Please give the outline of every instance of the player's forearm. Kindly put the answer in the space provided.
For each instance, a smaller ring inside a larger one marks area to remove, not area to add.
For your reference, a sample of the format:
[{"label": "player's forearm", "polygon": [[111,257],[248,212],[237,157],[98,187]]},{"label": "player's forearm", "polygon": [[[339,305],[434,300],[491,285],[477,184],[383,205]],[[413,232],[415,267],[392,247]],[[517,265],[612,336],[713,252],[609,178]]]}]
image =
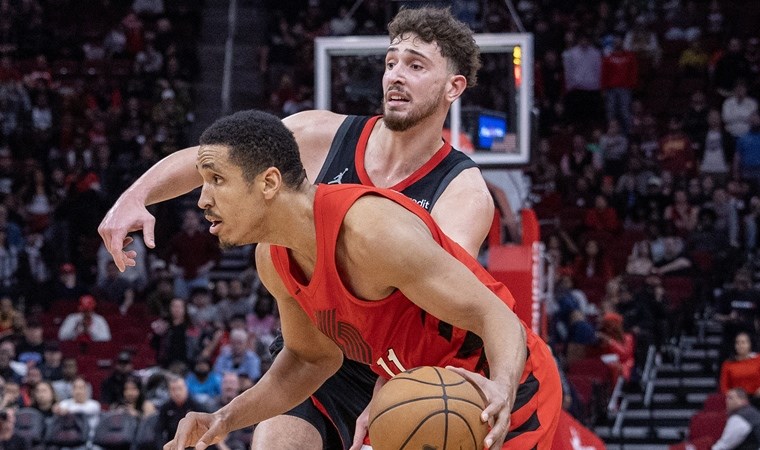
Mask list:
[{"label": "player's forearm", "polygon": [[512,403],[525,366],[527,356],[526,339],[525,331],[517,317],[512,311],[508,311],[501,319],[493,319],[488,321],[485,326],[485,331],[482,336],[490,370],[490,379],[500,384],[508,386],[513,396],[508,400]]},{"label": "player's forearm", "polygon": [[122,195],[119,201],[128,198],[136,200],[146,206],[168,200],[179,196],[191,191],[202,184],[202,179],[195,168],[195,164],[197,152],[197,147],[190,147],[171,154],[156,163],[128,188]]},{"label": "player's forearm", "polygon": [[230,430],[241,429],[286,412],[305,400],[321,386],[323,382],[337,371],[342,361],[335,361],[327,360],[311,363],[298,358],[285,347],[276,358],[272,366],[258,383],[243,393],[217,412],[223,416]]}]

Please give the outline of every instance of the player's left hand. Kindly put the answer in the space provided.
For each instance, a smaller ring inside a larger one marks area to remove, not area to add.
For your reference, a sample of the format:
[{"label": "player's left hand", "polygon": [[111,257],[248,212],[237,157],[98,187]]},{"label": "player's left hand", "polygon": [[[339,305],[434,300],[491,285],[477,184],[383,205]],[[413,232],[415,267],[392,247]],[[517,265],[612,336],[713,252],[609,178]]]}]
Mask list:
[{"label": "player's left hand", "polygon": [[471,383],[479,390],[482,397],[486,403],[486,407],[481,415],[481,420],[489,424],[491,428],[484,441],[485,446],[490,450],[497,450],[501,449],[509,429],[510,423],[511,409],[514,402],[513,394],[507,386],[488,379],[479,374],[458,367],[447,366],[446,369],[450,370],[462,376]]}]

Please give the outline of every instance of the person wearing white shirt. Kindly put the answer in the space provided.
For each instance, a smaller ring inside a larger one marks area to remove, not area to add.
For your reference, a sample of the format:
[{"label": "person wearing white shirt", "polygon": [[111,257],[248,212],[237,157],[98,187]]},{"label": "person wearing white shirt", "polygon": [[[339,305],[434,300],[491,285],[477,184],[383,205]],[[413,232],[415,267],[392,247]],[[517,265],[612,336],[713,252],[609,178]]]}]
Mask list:
[{"label": "person wearing white shirt", "polygon": [[92,295],[82,295],[79,300],[79,312],[69,314],[62,323],[59,329],[58,338],[62,341],[82,339],[97,342],[105,342],[111,340],[111,332],[108,324],[104,317],[94,312],[97,303]]},{"label": "person wearing white shirt", "polygon": [[99,421],[99,416],[101,409],[101,405],[98,401],[91,399],[90,390],[86,380],[80,377],[76,377],[73,381],[72,386],[72,397],[67,399],[61,400],[54,409],[54,413],[58,415],[75,414],[81,414],[88,422],[90,432],[92,435]]},{"label": "person wearing white shirt", "polygon": [[755,450],[760,448],[760,411],[750,404],[747,392],[740,388],[735,388],[727,391],[726,396],[726,406],[729,417],[719,440],[712,446],[712,450]]},{"label": "person wearing white shirt", "polygon": [[738,138],[747,133],[750,129],[750,118],[752,114],[758,111],[758,101],[747,95],[747,87],[744,81],[739,81],[736,85],[733,96],[729,97],[723,102],[722,109],[722,117],[726,131],[730,133],[734,138]]}]

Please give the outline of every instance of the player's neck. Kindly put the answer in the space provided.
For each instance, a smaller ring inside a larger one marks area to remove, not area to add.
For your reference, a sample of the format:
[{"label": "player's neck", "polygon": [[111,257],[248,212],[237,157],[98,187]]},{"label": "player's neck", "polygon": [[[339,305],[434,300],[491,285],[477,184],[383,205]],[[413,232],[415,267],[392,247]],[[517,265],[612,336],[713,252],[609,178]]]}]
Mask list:
[{"label": "player's neck", "polygon": [[316,186],[307,182],[295,190],[285,190],[280,192],[275,200],[277,204],[269,210],[268,219],[265,225],[264,242],[284,246],[299,254],[306,255],[316,255],[316,234],[314,222],[314,201],[316,190]]},{"label": "player's neck", "polygon": [[369,139],[365,156],[365,168],[376,186],[389,187],[394,185],[411,175],[422,166],[441,148],[443,141],[441,136],[442,128],[442,121],[430,119],[426,120],[405,131],[392,131],[385,126],[382,120],[378,122]]}]

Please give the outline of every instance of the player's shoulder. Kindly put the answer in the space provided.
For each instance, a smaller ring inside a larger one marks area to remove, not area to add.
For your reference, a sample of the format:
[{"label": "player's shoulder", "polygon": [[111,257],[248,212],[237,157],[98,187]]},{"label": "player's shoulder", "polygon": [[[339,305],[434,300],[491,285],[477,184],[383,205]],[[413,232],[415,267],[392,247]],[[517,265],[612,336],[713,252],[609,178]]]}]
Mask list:
[{"label": "player's shoulder", "polygon": [[289,116],[283,119],[283,123],[293,132],[297,140],[307,137],[320,135],[332,138],[347,116],[346,115],[334,113],[326,110],[307,110]]}]

